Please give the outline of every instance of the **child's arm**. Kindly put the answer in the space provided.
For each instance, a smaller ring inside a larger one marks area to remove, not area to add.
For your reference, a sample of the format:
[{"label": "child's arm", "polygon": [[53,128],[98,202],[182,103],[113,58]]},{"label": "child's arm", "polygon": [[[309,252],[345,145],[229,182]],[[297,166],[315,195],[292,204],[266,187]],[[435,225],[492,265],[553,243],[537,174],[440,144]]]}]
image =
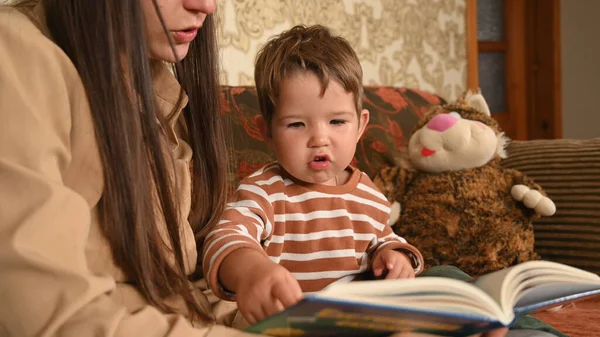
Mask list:
[{"label": "child's arm", "polygon": [[[222,263],[227,256],[239,249],[252,250],[268,260],[268,256],[264,251],[261,242],[270,237],[272,231],[273,207],[267,199],[267,194],[259,187],[254,184],[243,181],[233,195],[232,202],[228,203],[219,223],[206,237],[203,247],[203,259],[202,263],[204,275],[209,286],[216,296],[223,299],[230,300],[234,299],[231,289],[224,287],[218,274]],[[234,283],[237,280],[225,280],[227,284]],[[251,188],[244,188],[244,186],[251,186]]]},{"label": "child's arm", "polygon": [[[235,192],[232,202],[228,204],[220,222],[207,236],[204,244],[203,267],[207,283],[215,295],[226,300],[235,300],[242,314],[249,323],[253,323],[277,312],[297,302],[302,296],[301,288],[289,271],[269,259],[262,246],[262,242],[272,236],[274,221],[274,210],[269,198],[269,194],[260,186],[249,181],[243,181]],[[260,176],[254,180],[261,180]]]},{"label": "child's arm", "polygon": [[253,324],[294,304],[302,298],[302,291],[298,282],[287,269],[273,262],[261,253],[251,249],[242,248],[232,252],[224,259],[217,273],[224,287],[236,293],[236,300],[240,312],[249,323]]}]

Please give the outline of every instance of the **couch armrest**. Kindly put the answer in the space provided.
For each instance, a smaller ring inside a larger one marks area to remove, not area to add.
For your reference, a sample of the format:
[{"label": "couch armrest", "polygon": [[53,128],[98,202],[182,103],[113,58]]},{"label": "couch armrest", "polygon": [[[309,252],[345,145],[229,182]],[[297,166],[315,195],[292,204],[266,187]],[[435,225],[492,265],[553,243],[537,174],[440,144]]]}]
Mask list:
[{"label": "couch armrest", "polygon": [[512,141],[508,148],[508,158],[501,162],[503,166],[519,170],[530,177],[543,188],[557,206],[557,212],[552,217],[544,217],[534,222],[536,252],[546,259],[571,265],[600,274],[600,138],[588,140],[571,140],[567,139],[549,140]]}]

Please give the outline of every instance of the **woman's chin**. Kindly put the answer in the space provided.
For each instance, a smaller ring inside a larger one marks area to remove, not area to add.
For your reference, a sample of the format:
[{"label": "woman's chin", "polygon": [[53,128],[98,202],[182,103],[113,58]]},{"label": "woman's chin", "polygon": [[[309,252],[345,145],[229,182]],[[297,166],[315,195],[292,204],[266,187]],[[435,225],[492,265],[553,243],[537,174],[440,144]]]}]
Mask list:
[{"label": "woman's chin", "polygon": [[[170,46],[167,46],[156,51],[156,48],[151,50],[151,58],[157,60],[173,63],[178,62]],[[180,44],[175,46],[175,52],[179,61],[180,61],[187,56],[189,49],[189,44]]]}]

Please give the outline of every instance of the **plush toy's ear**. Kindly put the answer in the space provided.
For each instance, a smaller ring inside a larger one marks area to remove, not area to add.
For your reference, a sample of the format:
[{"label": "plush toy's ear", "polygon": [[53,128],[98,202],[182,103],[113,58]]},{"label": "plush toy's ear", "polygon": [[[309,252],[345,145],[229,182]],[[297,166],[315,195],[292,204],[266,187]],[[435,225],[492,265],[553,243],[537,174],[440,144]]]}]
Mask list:
[{"label": "plush toy's ear", "polygon": [[480,89],[478,89],[474,92],[470,90],[465,94],[464,101],[466,105],[471,107],[490,116],[491,116],[490,110],[488,105],[483,96]]}]

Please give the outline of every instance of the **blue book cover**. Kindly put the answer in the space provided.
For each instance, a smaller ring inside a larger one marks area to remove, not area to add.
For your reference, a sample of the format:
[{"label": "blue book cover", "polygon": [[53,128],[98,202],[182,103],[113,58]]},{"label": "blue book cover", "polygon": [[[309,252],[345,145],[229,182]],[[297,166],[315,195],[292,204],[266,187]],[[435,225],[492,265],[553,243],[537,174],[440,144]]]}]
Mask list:
[{"label": "blue book cover", "polygon": [[396,332],[417,332],[430,333],[444,336],[471,335],[477,332],[489,330],[503,326],[499,321],[490,318],[448,313],[388,307],[380,305],[363,304],[349,301],[330,300],[309,296],[297,304],[280,313],[258,323],[245,331],[275,336],[313,336],[317,337],[344,336],[387,336]]},{"label": "blue book cover", "polygon": [[514,324],[520,316],[579,299],[600,294],[600,279],[598,275],[565,265],[546,261],[531,261],[483,276],[471,282],[438,277],[423,277],[407,280],[390,280],[360,281],[343,284],[335,284],[320,292],[308,295],[297,304],[250,327],[245,331],[275,336],[387,336],[396,332],[420,332],[446,336],[466,336]]}]

